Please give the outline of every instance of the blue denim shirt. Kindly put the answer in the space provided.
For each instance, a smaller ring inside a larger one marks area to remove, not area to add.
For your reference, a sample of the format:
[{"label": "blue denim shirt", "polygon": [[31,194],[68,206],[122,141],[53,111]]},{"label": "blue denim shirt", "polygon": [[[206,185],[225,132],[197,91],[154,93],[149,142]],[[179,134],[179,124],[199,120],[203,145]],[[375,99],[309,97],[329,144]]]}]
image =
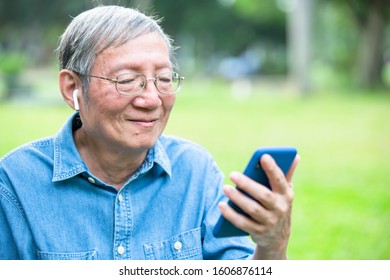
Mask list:
[{"label": "blue denim shirt", "polygon": [[254,245],[248,237],[214,238],[212,230],[220,213],[217,204],[224,197],[222,192],[223,175],[208,152],[198,145],[175,137],[161,136],[155,145],[148,153],[144,162],[137,172],[132,176],[120,191],[102,181],[91,173],[79,154],[73,139],[73,131],[77,115],[72,115],[56,136],[36,141],[22,146],[3,157],[0,161],[0,259],[148,259],[238,259],[249,258],[253,252]]}]

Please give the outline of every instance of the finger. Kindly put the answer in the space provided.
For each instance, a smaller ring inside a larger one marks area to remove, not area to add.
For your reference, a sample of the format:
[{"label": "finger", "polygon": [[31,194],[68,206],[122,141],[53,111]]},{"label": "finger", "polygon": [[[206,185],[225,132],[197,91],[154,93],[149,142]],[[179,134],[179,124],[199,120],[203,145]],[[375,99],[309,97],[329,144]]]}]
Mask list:
[{"label": "finger", "polygon": [[276,192],[283,194],[286,192],[289,186],[286,178],[284,173],[283,172],[278,166],[275,161],[270,155],[266,154],[261,157],[260,162],[262,167],[266,174],[268,178],[273,191]]},{"label": "finger", "polygon": [[229,186],[225,186],[224,189],[225,194],[228,196],[231,201],[254,220],[261,223],[265,223],[267,222],[268,212],[259,202],[251,198],[244,194],[240,191],[233,187]]},{"label": "finger", "polygon": [[251,196],[266,209],[274,209],[276,202],[275,197],[272,191],[268,188],[262,185],[241,173],[237,172],[231,172],[230,178],[241,190],[247,193]]},{"label": "finger", "polygon": [[287,174],[286,173],[286,178],[289,183],[291,184],[292,182],[292,178],[296,169],[296,168],[300,161],[300,155],[296,155],[296,156]]},{"label": "finger", "polygon": [[225,202],[221,202],[220,204],[219,202],[219,208],[223,217],[229,221],[235,226],[249,233],[250,234],[254,232],[264,232],[266,228],[265,226],[259,223],[257,223],[249,218],[237,212]]}]

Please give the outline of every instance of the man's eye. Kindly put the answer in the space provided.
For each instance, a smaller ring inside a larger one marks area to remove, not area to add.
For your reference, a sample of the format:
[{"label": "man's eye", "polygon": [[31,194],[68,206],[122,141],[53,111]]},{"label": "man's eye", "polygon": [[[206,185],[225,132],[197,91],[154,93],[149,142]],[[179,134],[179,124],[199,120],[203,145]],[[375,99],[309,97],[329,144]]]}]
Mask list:
[{"label": "man's eye", "polygon": [[170,83],[173,81],[169,78],[163,77],[164,78],[160,77],[158,78],[158,82],[165,83]]},{"label": "man's eye", "polygon": [[118,84],[130,84],[135,82],[135,79],[126,79],[122,80],[118,80]]}]

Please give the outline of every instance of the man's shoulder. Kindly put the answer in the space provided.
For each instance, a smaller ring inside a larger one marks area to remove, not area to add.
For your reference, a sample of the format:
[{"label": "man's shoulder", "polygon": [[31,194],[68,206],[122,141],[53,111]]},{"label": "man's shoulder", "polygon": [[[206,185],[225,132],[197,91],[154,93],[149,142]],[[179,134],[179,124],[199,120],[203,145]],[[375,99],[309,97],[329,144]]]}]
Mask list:
[{"label": "man's shoulder", "polygon": [[190,140],[175,136],[170,136],[164,135],[160,137],[159,142],[162,146],[168,158],[172,168],[179,168],[183,173],[185,169],[188,170],[193,170],[190,172],[204,172],[204,170],[215,170],[215,173],[218,169],[215,160],[209,151],[204,147]]},{"label": "man's shoulder", "polygon": [[204,147],[197,143],[187,139],[182,138],[177,136],[169,135],[162,135],[159,139],[160,142],[163,146],[167,153],[176,152],[174,153],[181,152],[188,154],[195,154],[199,155],[210,156],[209,151]]},{"label": "man's shoulder", "polygon": [[48,137],[36,140],[24,144],[12,150],[0,158],[0,166],[6,163],[11,163],[30,158],[32,158],[38,155],[44,155],[49,156],[49,153],[53,153],[53,137]]}]

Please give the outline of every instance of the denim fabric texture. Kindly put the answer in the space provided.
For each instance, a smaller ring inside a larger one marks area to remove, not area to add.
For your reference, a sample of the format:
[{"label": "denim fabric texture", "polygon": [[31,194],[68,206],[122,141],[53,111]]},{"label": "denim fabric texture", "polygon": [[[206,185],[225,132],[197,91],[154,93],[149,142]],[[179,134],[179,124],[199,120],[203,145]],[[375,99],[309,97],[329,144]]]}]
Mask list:
[{"label": "denim fabric texture", "polygon": [[225,198],[222,192],[223,182],[223,175],[208,152],[197,144],[175,137],[163,135],[149,151],[142,166],[128,181],[120,191],[102,181],[91,173],[80,156],[73,140],[74,119],[78,114],[74,114],[67,121],[57,135],[26,144],[5,155],[0,161],[0,259],[90,260],[99,259],[185,259],[245,259],[250,257],[253,252],[254,244],[248,237],[214,238],[212,230],[220,214],[217,203]]}]

